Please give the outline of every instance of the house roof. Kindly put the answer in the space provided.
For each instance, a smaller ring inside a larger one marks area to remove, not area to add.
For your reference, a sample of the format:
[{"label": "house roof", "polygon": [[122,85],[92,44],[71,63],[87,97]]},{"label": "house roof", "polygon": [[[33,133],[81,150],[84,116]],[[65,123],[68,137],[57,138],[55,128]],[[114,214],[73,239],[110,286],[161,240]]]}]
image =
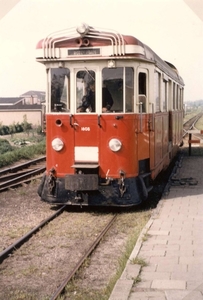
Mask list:
[{"label": "house roof", "polygon": [[41,105],[37,104],[29,105],[24,105],[20,103],[16,104],[18,105],[1,105],[1,109],[0,110],[3,111],[3,110],[16,111],[21,110],[19,111],[30,110],[40,110],[42,109],[42,105],[40,104]]},{"label": "house roof", "polygon": [[37,96],[38,98],[45,97],[45,92],[43,91],[35,91],[31,90],[25,93],[20,95],[21,97],[30,96]]},{"label": "house roof", "polygon": [[21,95],[19,96],[21,97],[0,97],[0,105],[2,108],[2,105],[15,105],[21,102],[24,98],[28,97],[32,97],[32,96],[38,99],[42,102],[45,102],[45,97],[46,93],[43,91],[37,91],[31,90]]},{"label": "house roof", "polygon": [[22,102],[22,97],[0,97],[0,105],[13,105],[19,103],[21,100]]}]

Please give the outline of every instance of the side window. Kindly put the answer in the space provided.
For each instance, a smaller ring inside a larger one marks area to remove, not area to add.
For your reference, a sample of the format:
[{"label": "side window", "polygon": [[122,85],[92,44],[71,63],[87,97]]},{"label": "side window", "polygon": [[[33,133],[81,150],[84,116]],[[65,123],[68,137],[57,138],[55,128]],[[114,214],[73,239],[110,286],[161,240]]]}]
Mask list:
[{"label": "side window", "polygon": [[63,68],[55,68],[51,69],[51,112],[66,112],[70,110],[70,73],[69,69]]},{"label": "side window", "polygon": [[177,90],[176,88],[176,84],[174,81],[173,86],[173,110],[176,110],[176,102],[177,92],[176,94]]},{"label": "side window", "polygon": [[167,111],[168,107],[167,108],[168,98],[168,82],[165,80],[163,80],[163,84],[162,95],[163,111]]},{"label": "side window", "polygon": [[95,72],[92,70],[82,70],[77,72],[76,79],[76,104],[77,112],[79,113],[88,112],[88,113],[97,111],[96,110],[96,102],[95,81]]},{"label": "side window", "polygon": [[138,87],[139,103],[139,112],[144,112],[145,114],[146,110],[146,95],[147,97],[146,92],[146,83],[147,85],[146,78],[146,73],[140,72],[138,76]]},{"label": "side window", "polygon": [[184,94],[184,90],[182,87],[180,90],[180,109],[183,109],[183,100]]},{"label": "side window", "polygon": [[154,78],[154,85],[155,99],[156,103],[155,104],[156,112],[159,112],[161,110],[160,103],[160,73],[156,72],[155,71]]},{"label": "side window", "polygon": [[177,90],[176,103],[176,109],[180,109],[180,89],[178,83],[177,86]]},{"label": "side window", "polygon": [[172,110],[173,104],[173,96],[172,98],[173,93],[172,88],[173,90],[173,84],[171,80],[169,78],[168,83],[168,110]]}]

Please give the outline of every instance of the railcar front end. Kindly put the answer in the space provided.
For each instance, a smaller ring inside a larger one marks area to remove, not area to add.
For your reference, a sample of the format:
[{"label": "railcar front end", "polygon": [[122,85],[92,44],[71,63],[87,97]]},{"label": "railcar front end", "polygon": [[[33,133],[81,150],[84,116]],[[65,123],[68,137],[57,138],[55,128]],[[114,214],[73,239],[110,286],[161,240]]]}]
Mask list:
[{"label": "railcar front end", "polygon": [[90,205],[133,205],[138,204],[147,197],[147,193],[143,178],[137,174],[137,156],[135,134],[137,121],[132,114],[125,117],[121,114],[99,116],[90,114],[85,116],[81,115],[74,116],[66,115],[47,115],[47,145],[51,145],[47,148],[47,172],[44,176],[40,189],[40,195],[43,200],[53,203],[60,203]]},{"label": "railcar front end", "polygon": [[[46,132],[47,160],[46,171],[39,187],[38,192],[42,200],[53,204],[114,206],[130,206],[137,205],[147,199],[151,180],[155,178],[161,170],[167,166],[177,150],[181,137],[181,127],[182,109],[181,104],[183,83],[176,70],[163,61],[151,50],[134,37],[121,35],[115,32],[96,29],[84,24],[75,29],[49,36],[37,44],[37,60],[46,66],[47,79],[46,122]],[[175,83],[176,109],[170,108],[169,93],[169,81],[171,89]],[[163,93],[161,85],[165,81],[165,98],[161,100]],[[158,93],[159,100],[154,96]]]}]

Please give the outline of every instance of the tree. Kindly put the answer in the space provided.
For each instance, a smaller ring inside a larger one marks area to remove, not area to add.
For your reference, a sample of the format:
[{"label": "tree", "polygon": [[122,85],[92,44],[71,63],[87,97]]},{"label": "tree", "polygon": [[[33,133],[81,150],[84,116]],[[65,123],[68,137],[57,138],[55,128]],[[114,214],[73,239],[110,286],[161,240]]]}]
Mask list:
[{"label": "tree", "polygon": [[13,136],[13,134],[16,133],[16,126],[14,121],[10,126],[9,124],[9,132],[11,135],[12,138]]},{"label": "tree", "polygon": [[29,137],[29,132],[31,128],[32,130],[32,124],[27,122],[27,117],[26,113],[23,117],[23,124],[22,122],[23,131],[28,134]]}]

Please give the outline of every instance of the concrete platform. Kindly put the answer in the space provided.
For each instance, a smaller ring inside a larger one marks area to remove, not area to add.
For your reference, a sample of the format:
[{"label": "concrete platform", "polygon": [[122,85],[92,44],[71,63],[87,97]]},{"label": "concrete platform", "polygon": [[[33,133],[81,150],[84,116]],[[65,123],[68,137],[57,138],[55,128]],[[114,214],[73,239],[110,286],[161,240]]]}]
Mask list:
[{"label": "concrete platform", "polygon": [[[169,191],[160,201],[151,218],[143,230],[129,259],[125,269],[121,277],[117,282],[109,299],[110,300],[203,300],[203,156],[190,156],[184,155],[181,165],[177,170],[176,174]],[[146,266],[136,265],[131,263],[136,257],[141,259],[145,262]]]}]

